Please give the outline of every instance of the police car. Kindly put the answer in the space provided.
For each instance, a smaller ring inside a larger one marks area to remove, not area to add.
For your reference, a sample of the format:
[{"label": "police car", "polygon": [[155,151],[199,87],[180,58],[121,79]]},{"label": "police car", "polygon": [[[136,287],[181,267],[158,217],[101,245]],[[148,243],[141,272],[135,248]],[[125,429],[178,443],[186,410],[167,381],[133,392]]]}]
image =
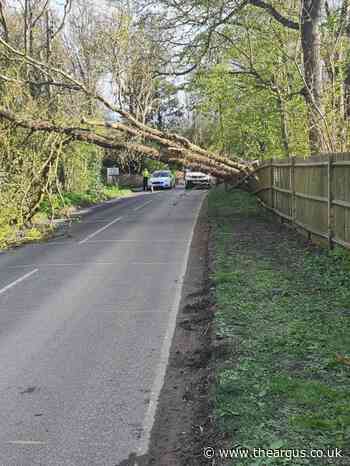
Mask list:
[{"label": "police car", "polygon": [[152,173],[148,181],[148,188],[151,189],[172,189],[175,185],[175,178],[171,172],[170,170],[159,170]]}]

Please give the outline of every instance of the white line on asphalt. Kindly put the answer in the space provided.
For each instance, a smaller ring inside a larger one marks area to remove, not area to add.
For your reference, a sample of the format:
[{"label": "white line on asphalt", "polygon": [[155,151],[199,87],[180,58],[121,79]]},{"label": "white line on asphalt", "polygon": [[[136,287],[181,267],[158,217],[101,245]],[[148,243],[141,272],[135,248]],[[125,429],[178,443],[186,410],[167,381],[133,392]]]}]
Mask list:
[{"label": "white line on asphalt", "polygon": [[179,261],[175,261],[157,262],[138,262],[134,261],[136,262],[131,262],[130,265],[168,265],[181,264],[181,262]]},{"label": "white line on asphalt", "polygon": [[149,241],[151,240],[92,240],[88,242],[91,243],[121,243],[142,244],[166,244],[171,243],[171,244],[175,243],[179,243],[183,244],[188,242],[185,240],[155,240],[157,239]]},{"label": "white line on asphalt", "polygon": [[[126,304],[122,304],[118,305],[123,309],[115,309],[116,304],[108,304],[114,309],[99,309],[97,312],[95,308],[93,311],[94,317],[105,313],[110,314],[127,314],[131,313],[136,314],[166,314],[171,311],[171,309],[164,307],[164,309],[137,309],[129,307],[129,300],[125,300]],[[31,313],[39,308],[37,307],[29,307],[26,305],[21,308],[11,308],[11,313],[17,312],[22,314],[27,313]],[[8,307],[0,307],[0,312],[8,310]],[[167,293],[170,290],[173,288],[168,288]],[[123,285],[127,286],[127,283],[123,283]],[[116,284],[119,285],[119,283]]]},{"label": "white line on asphalt", "polygon": [[124,217],[119,217],[115,219],[114,220],[103,227],[99,229],[93,233],[87,236],[86,238],[79,242],[79,245],[83,244],[87,242],[91,239],[98,235],[100,233],[104,231],[111,226],[116,223],[120,221]]},{"label": "white line on asphalt", "polygon": [[32,271],[19,278],[13,282],[4,287],[5,288],[0,289],[0,295],[5,293],[5,292],[9,290],[18,284],[22,282],[33,275],[39,271],[39,269],[36,269]]},{"label": "white line on asphalt", "polygon": [[116,262],[80,262],[76,263],[50,263],[36,264],[26,265],[26,264],[14,266],[8,266],[8,269],[14,269],[27,268],[36,266],[41,268],[44,267],[77,267],[75,266],[80,267],[86,265],[99,265],[103,266],[110,265],[120,265],[120,263]]},{"label": "white line on asphalt", "polygon": [[153,427],[159,396],[164,383],[166,371],[170,354],[170,350],[176,326],[177,317],[180,306],[182,294],[183,283],[185,276],[190,253],[191,245],[199,215],[204,199],[203,197],[197,210],[190,235],[181,269],[180,278],[176,288],[174,303],[170,312],[168,324],[165,337],[162,345],[159,365],[158,366],[151,392],[150,400],[143,423],[142,434],[138,451],[138,455],[142,456],[147,454],[149,447],[152,427]]},{"label": "white line on asphalt", "polygon": [[142,314],[159,314],[166,315],[169,311],[169,309],[161,310],[141,310],[125,307],[125,309],[121,310],[105,310],[107,309],[102,310],[94,311],[94,316],[97,316],[105,313],[108,314],[131,314],[129,313],[141,315]]},{"label": "white line on asphalt", "polygon": [[153,202],[153,200],[149,200],[151,201],[148,201],[137,207],[132,210],[136,211],[141,210],[143,208],[147,205]]},{"label": "white line on asphalt", "polygon": [[[13,266],[8,266],[8,269],[23,269],[35,267],[43,268],[58,267],[72,267],[91,266],[89,265],[98,266],[109,266],[120,265],[120,262],[80,262],[76,263],[51,263],[29,264],[25,264]],[[168,261],[166,262],[131,262],[128,264],[134,266],[147,265],[167,265],[182,264],[178,261]],[[91,241],[91,243],[95,243],[95,241]]]}]

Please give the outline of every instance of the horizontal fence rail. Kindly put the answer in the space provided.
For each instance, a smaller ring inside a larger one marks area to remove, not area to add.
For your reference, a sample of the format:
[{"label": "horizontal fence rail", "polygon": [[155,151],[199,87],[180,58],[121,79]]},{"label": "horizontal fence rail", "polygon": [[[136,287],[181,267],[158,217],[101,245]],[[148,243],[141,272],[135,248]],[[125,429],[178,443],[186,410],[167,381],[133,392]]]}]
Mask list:
[{"label": "horizontal fence rail", "polygon": [[257,176],[253,186],[253,190],[263,206],[294,225],[301,228],[311,234],[327,240],[330,246],[337,244],[350,249],[350,153],[348,154],[327,154],[306,159],[295,157],[283,159],[271,159],[260,166],[257,170]]}]

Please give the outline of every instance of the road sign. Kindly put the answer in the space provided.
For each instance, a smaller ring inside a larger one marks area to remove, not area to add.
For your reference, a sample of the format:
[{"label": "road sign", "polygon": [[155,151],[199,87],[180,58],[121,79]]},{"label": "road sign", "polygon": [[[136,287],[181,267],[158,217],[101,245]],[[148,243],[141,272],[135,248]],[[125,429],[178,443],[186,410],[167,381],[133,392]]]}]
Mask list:
[{"label": "road sign", "polygon": [[119,176],[119,168],[117,167],[108,167],[107,170],[107,176]]}]

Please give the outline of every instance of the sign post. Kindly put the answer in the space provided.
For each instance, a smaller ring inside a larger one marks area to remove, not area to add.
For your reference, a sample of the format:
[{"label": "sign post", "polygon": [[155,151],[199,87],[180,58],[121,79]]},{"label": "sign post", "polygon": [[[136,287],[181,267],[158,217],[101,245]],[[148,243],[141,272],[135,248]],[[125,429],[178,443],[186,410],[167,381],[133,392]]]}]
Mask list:
[{"label": "sign post", "polygon": [[107,184],[118,184],[118,177],[120,173],[118,167],[108,167],[107,170]]}]

